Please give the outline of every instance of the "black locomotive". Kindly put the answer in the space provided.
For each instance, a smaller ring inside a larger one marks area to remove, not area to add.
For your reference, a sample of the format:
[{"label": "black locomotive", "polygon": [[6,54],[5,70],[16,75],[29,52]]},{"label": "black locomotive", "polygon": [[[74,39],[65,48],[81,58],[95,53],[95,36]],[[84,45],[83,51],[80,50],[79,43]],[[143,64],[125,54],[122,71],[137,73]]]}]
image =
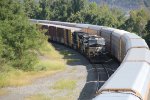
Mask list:
[{"label": "black locomotive", "polygon": [[[47,24],[46,25],[42,25],[42,28],[44,28],[48,29],[47,34],[49,38],[49,40],[60,43],[75,49],[79,51],[82,54],[88,58],[91,63],[98,63],[102,62],[103,58],[101,61],[100,58],[100,57],[104,57],[105,55],[106,50],[105,49],[105,40],[104,38],[99,36],[96,34],[92,34],[84,32],[81,28],[68,27],[59,25]],[[96,60],[97,59],[99,60]]]}]

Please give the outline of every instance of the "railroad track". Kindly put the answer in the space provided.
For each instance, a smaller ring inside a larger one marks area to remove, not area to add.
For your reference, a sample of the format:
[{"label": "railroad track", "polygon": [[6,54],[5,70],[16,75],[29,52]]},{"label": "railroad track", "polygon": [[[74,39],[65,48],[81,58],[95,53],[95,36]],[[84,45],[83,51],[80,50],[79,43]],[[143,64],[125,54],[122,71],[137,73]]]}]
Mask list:
[{"label": "railroad track", "polygon": [[98,90],[101,88],[101,87],[109,78],[115,71],[118,67],[119,66],[118,63],[117,63],[112,59],[110,60],[109,60],[103,63],[99,64],[92,64],[93,68],[95,71],[97,79],[97,82],[96,91],[95,91],[97,95]]}]

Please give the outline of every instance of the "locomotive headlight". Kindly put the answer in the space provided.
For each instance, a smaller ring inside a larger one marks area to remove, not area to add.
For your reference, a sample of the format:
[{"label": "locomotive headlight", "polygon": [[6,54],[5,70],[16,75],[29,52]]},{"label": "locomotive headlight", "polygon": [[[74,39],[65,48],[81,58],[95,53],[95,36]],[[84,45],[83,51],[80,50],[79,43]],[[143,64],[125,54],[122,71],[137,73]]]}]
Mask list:
[{"label": "locomotive headlight", "polygon": [[96,50],[97,53],[99,51],[99,47],[97,47]]},{"label": "locomotive headlight", "polygon": [[102,48],[103,47],[97,47],[96,50],[96,52],[100,52]]}]

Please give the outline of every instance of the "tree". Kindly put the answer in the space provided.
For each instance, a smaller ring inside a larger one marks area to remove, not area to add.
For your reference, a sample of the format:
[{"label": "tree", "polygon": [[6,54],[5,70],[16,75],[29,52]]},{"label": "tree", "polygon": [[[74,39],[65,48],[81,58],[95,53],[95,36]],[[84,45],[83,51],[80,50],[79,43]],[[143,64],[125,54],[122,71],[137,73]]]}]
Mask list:
[{"label": "tree", "polygon": [[21,3],[19,1],[15,0],[2,0],[0,3],[1,8],[0,11],[0,39],[1,43],[0,46],[3,46],[2,50],[0,50],[1,52],[1,57],[3,60],[4,58],[6,62],[11,62],[11,64],[15,67],[26,70],[32,70],[32,66],[36,63],[37,59],[37,56],[35,52],[33,51],[37,50],[42,43],[44,36],[45,35],[39,34],[41,33],[37,31],[35,26],[29,23],[29,22],[24,12],[24,10]]},{"label": "tree", "polygon": [[74,15],[78,12],[79,12],[84,9],[86,9],[87,4],[87,0],[53,0],[55,1],[49,0],[40,0],[39,3],[39,7],[37,7],[41,10],[38,12],[40,12],[36,18],[41,19],[55,20],[64,21],[68,21],[66,20],[70,18],[70,16]]},{"label": "tree", "polygon": [[149,46],[150,48],[150,20],[148,20],[148,21],[145,28],[146,33],[147,33],[145,37],[144,35],[144,38]]},{"label": "tree", "polygon": [[2,37],[0,35],[0,57],[2,54],[2,47],[3,49]]},{"label": "tree", "polygon": [[53,20],[66,21],[69,16],[70,18],[71,12],[71,1],[69,0],[55,0],[51,5],[50,7],[52,8],[50,8],[52,12],[52,18],[51,19]]},{"label": "tree", "polygon": [[124,29],[131,32],[134,32],[141,36],[143,36],[145,35],[141,33],[143,32],[148,19],[149,19],[149,15],[146,11],[142,9],[143,10],[138,10],[132,11],[131,10],[129,19],[126,20],[124,25],[121,27]]},{"label": "tree", "polygon": [[85,8],[86,10],[87,6],[87,0],[71,0],[71,6],[73,11],[72,11],[74,14],[80,11]]},{"label": "tree", "polygon": [[84,23],[84,18],[81,14],[81,12],[77,12],[76,14],[73,14],[66,20],[70,22],[80,23]]},{"label": "tree", "polygon": [[46,20],[44,19],[50,20],[51,18],[51,9],[50,8],[51,4],[51,0],[39,0],[39,13],[37,17],[37,19],[43,19]]},{"label": "tree", "polygon": [[66,19],[71,22],[85,23],[89,23],[94,24],[97,16],[98,16],[98,7],[96,3],[90,3],[88,7],[86,9],[82,9],[76,13],[71,15],[70,18]]},{"label": "tree", "polygon": [[39,9],[37,1],[36,3],[35,0],[23,0],[24,7],[26,15],[30,18],[34,19],[37,17],[35,16],[39,16],[37,14],[39,13]]},{"label": "tree", "polygon": [[148,34],[150,34],[150,21],[149,19],[146,25],[145,29]]},{"label": "tree", "polygon": [[124,15],[120,10],[113,9],[111,10],[107,5],[101,6],[99,6],[95,3],[89,3],[88,7],[85,9],[83,9],[75,14],[71,14],[73,15],[69,18],[67,20],[71,22],[85,23],[94,24],[101,25],[105,26],[116,27],[116,28],[120,26],[124,21],[125,20]]}]

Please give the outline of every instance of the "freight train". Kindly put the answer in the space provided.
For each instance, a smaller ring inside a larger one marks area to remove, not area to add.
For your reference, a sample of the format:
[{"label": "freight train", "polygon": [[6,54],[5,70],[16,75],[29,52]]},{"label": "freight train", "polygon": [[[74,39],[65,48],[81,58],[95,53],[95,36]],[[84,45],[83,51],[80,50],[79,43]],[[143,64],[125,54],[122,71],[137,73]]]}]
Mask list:
[{"label": "freight train", "polygon": [[[47,30],[46,35],[48,36],[49,40],[50,41],[51,41],[63,44],[72,48],[78,51],[88,58],[91,63],[102,63],[100,62],[105,61],[104,59],[100,60],[99,60],[101,56],[103,57],[106,56],[105,49],[105,39],[103,37],[96,35],[98,34],[93,34],[85,32],[85,29],[72,27],[58,25],[48,24],[43,24],[42,22],[41,27],[42,29],[46,29]],[[97,58],[98,60],[96,60]]]},{"label": "freight train", "polygon": [[[119,61],[121,62],[121,64],[117,70],[114,73],[105,83],[99,90],[98,95],[93,99],[96,100],[150,100],[150,59],[150,53],[149,48],[144,39],[143,39],[135,34],[122,30],[101,26],[85,24],[70,23],[66,22],[53,21],[41,20],[37,20],[31,19],[32,22],[39,24],[40,23],[44,23],[41,25],[45,25],[46,23],[51,24],[69,27],[73,27],[77,30],[82,30],[82,32],[87,33],[91,33],[90,35],[98,34],[96,35],[105,38],[105,49],[113,56]],[[73,41],[73,43],[77,42],[74,46],[78,48],[79,47],[81,48],[80,44],[78,39],[78,41]],[[92,40],[90,37],[89,40],[91,39]]]}]

